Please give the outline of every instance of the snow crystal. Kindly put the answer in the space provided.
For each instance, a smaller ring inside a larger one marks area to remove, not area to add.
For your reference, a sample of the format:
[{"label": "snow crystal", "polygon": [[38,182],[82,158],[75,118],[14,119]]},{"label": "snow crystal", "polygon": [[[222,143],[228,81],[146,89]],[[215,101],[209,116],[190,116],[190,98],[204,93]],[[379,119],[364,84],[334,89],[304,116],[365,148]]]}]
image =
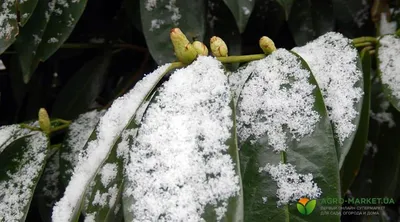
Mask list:
[{"label": "snow crystal", "polygon": [[268,201],[268,197],[262,197],[263,203],[264,204],[266,204]]},{"label": "snow crystal", "polygon": [[201,56],[189,66],[178,70],[173,73],[168,81],[161,86],[155,102],[150,105],[144,117],[135,142],[130,151],[130,162],[127,168],[127,177],[131,186],[125,188],[124,197],[134,197],[134,202],[130,210],[138,221],[201,221],[201,216],[206,205],[215,207],[218,218],[222,218],[226,208],[228,198],[235,196],[239,190],[239,181],[234,169],[234,163],[227,153],[228,147],[225,143],[230,137],[233,124],[231,117],[232,111],[230,107],[231,95],[227,79],[221,63],[214,58]]},{"label": "snow crystal", "polygon": [[101,176],[101,181],[104,187],[107,187],[110,182],[116,178],[117,172],[117,164],[109,163],[108,163],[104,165],[100,172]]},{"label": "snow crystal", "polygon": [[310,199],[315,199],[319,197],[322,193],[321,189],[317,185],[313,180],[312,174],[297,174],[294,166],[290,164],[279,163],[278,165],[274,165],[268,164],[264,167],[259,169],[260,173],[264,171],[270,174],[273,180],[277,182],[278,189],[276,194],[279,199],[277,203],[278,206],[287,204],[291,202],[295,202],[303,197],[307,197]]},{"label": "snow crystal", "polygon": [[[42,193],[44,197],[50,200],[54,200],[58,197],[60,190],[59,192],[58,185],[58,179],[60,174],[59,167],[59,151],[57,151],[49,160],[47,163],[43,173],[44,186],[42,188]],[[52,207],[55,202],[46,203],[48,207]]]},{"label": "snow crystal", "polygon": [[318,113],[313,110],[315,98],[312,93],[316,86],[309,84],[310,72],[302,67],[300,59],[288,51],[283,49],[279,49],[267,57],[261,60],[250,62],[247,69],[251,69],[252,75],[246,83],[240,95],[238,105],[238,134],[241,141],[245,141],[249,138],[254,143],[258,139],[266,134],[268,138],[269,145],[276,151],[285,151],[287,147],[286,143],[287,139],[287,128],[291,135],[291,139],[298,139],[313,132],[316,124],[319,119]]},{"label": "snow crystal", "polygon": [[242,8],[244,15],[249,15],[250,14],[250,10],[246,7],[242,7]]},{"label": "snow crystal", "polygon": [[11,38],[11,35],[14,30],[14,27],[9,24],[14,22],[12,21],[17,19],[17,15],[12,13],[10,9],[13,7],[17,7],[15,5],[15,0],[4,0],[2,4],[1,2],[0,15],[0,38],[8,39]]},{"label": "snow crystal", "polygon": [[176,5],[176,0],[169,0],[169,4],[164,7],[168,9],[168,11],[172,13],[171,19],[175,26],[178,26],[179,24],[178,20],[179,21],[181,17],[181,15],[179,11],[179,9]]},{"label": "snow crystal", "polygon": [[77,119],[73,121],[69,127],[69,130],[66,136],[65,144],[63,144],[62,150],[65,150],[65,152],[61,152],[60,158],[66,163],[71,165],[65,167],[63,178],[66,179],[72,177],[73,170],[80,160],[85,161],[87,157],[86,150],[83,149],[92,132],[94,131],[95,127],[98,123],[100,118],[104,113],[104,111],[93,110],[93,111],[88,112],[80,115]]},{"label": "snow crystal", "polygon": [[381,13],[381,16],[379,26],[379,34],[381,35],[392,34],[396,32],[397,25],[396,21],[389,22],[387,18],[386,13]]},{"label": "snow crystal", "polygon": [[51,38],[46,42],[49,43],[57,43],[59,40],[56,38],[53,37]]},{"label": "snow crystal", "polygon": [[342,34],[330,32],[303,46],[292,49],[303,57],[310,67],[317,81],[324,99],[325,104],[327,107],[330,119],[333,123],[336,135],[341,146],[345,139],[349,137],[357,128],[352,122],[359,114],[355,109],[355,105],[361,100],[363,93],[362,88],[354,86],[357,82],[362,81],[362,72],[357,66],[357,61],[358,55],[357,50],[353,47],[350,39],[345,38]]},{"label": "snow crystal", "polygon": [[157,19],[153,19],[151,22],[151,26],[149,30],[152,31],[156,30],[154,29],[158,29],[166,22],[163,20]]},{"label": "snow crystal", "polygon": [[125,126],[127,125],[146,96],[152,88],[162,77],[170,64],[167,64],[160,67],[150,74],[144,77],[141,81],[137,82],[134,88],[126,94],[116,100],[105,114],[100,120],[98,127],[96,128],[97,138],[87,143],[87,158],[79,162],[75,169],[70,182],[66,188],[63,198],[58,202],[56,204],[53,210],[52,220],[58,222],[69,221],[75,208],[79,205],[84,191],[109,153],[111,148],[116,142]]},{"label": "snow crystal", "polygon": [[92,205],[98,205],[102,207],[106,207],[107,203],[110,208],[114,205],[118,195],[119,191],[118,187],[117,189],[117,184],[113,185],[115,186],[109,188],[106,193],[102,193],[101,195],[99,190],[98,189],[93,200]]},{"label": "snow crystal", "polygon": [[[21,126],[17,124],[13,125],[3,126],[0,127],[0,153],[11,143],[17,139],[27,135],[31,132],[31,130],[23,128],[21,128]],[[35,127],[34,124],[36,123],[34,123],[28,124],[34,127]]]},{"label": "snow crystal", "polygon": [[12,161],[18,165],[15,171],[10,171],[6,172],[8,178],[0,182],[0,195],[1,199],[0,206],[0,221],[20,221],[24,216],[24,210],[31,200],[34,191],[36,178],[38,177],[42,169],[46,156],[48,141],[46,136],[40,132],[31,132],[31,136],[25,138],[27,146],[24,149],[23,155],[12,160]]},{"label": "snow crystal", "polygon": [[145,6],[146,10],[151,11],[155,8],[157,7],[157,0],[147,0],[145,4]]},{"label": "snow crystal", "polygon": [[84,222],[95,222],[96,220],[95,221],[96,212],[91,214],[87,214],[86,213]]},{"label": "snow crystal", "polygon": [[[382,83],[386,85],[391,92],[391,94],[398,100],[400,100],[400,55],[399,57],[400,51],[400,38],[393,35],[386,35],[379,39],[380,46],[378,49],[378,54],[380,75]],[[400,103],[394,105],[400,106]]]}]

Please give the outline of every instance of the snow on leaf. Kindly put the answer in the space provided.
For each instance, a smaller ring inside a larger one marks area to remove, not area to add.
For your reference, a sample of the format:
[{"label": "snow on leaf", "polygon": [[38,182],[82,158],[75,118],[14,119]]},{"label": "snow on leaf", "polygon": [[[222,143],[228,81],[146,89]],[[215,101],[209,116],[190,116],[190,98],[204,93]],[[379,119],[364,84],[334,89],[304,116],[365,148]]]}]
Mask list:
[{"label": "snow on leaf", "polygon": [[[268,135],[268,143],[274,151],[285,151],[287,147],[286,141],[289,139],[298,139],[313,132],[316,124],[319,120],[319,116],[317,112],[313,110],[314,99],[313,92],[315,86],[309,84],[310,72],[302,67],[301,61],[294,55],[286,50],[280,49],[263,59],[249,63],[246,69],[251,72],[251,76],[242,90],[239,98],[238,107],[238,134],[241,142],[249,139],[253,143],[264,135]],[[290,132],[290,138],[288,137],[287,130]]]},{"label": "snow on leaf", "polygon": [[130,151],[130,162],[126,170],[128,180],[131,185],[125,189],[124,195],[134,199],[130,210],[135,221],[200,221],[206,206],[213,206],[217,215],[217,219],[222,219],[227,209],[228,199],[237,195],[239,191],[239,177],[235,175],[234,164],[231,158],[227,153],[228,147],[225,143],[230,136],[233,123],[231,118],[232,112],[230,107],[231,95],[227,79],[221,64],[215,58],[207,57],[200,57],[189,66],[178,70],[172,74],[168,82],[164,83],[147,110],[143,119],[135,142]]},{"label": "snow on leaf", "polygon": [[273,180],[277,182],[278,189],[276,194],[279,199],[277,203],[278,206],[287,204],[291,202],[297,202],[300,198],[304,197],[308,197],[310,199],[315,199],[319,197],[322,193],[321,189],[317,185],[313,180],[313,174],[298,174],[296,171],[294,166],[290,164],[279,163],[278,165],[274,165],[268,164],[264,167],[259,169],[260,172],[266,172],[270,174]]},{"label": "snow on leaf", "polygon": [[396,21],[391,21],[390,23],[387,19],[386,13],[381,13],[380,21],[379,26],[379,33],[381,36],[384,35],[388,34],[392,34],[396,32],[397,25]]},{"label": "snow on leaf", "polygon": [[114,101],[112,105],[100,120],[99,124],[96,128],[96,137],[87,143],[87,157],[80,160],[74,170],[71,180],[66,188],[64,195],[59,202],[57,202],[54,208],[52,217],[53,221],[57,221],[61,222],[71,220],[79,210],[83,197],[87,187],[93,179],[102,163],[108,155],[111,149],[115,144],[121,133],[125,127],[133,118],[136,111],[143,101],[146,96],[149,92],[165,73],[170,63],[160,67],[137,83],[133,89],[123,96]]},{"label": "snow on leaf", "polygon": [[357,65],[358,55],[357,51],[352,45],[350,39],[345,38],[342,34],[330,32],[303,46],[292,49],[305,59],[314,75],[321,90],[325,103],[327,107],[329,116],[334,126],[336,136],[340,145],[355,132],[356,128],[354,122],[359,113],[355,108],[360,101],[363,95],[363,89],[355,85],[359,82],[362,82],[362,73],[360,69]]}]

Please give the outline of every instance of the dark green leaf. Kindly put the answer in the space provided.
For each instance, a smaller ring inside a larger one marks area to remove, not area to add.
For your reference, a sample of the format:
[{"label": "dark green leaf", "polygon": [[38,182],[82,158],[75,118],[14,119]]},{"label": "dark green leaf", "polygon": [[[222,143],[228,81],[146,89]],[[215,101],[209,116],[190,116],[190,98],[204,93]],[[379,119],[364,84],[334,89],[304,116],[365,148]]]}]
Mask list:
[{"label": "dark green leaf", "polygon": [[20,22],[18,23],[22,26],[24,26],[31,16],[39,0],[27,0],[23,1],[18,1],[18,9],[20,17]]},{"label": "dark green leaf", "polygon": [[[305,174],[312,173],[314,181],[322,191],[321,198],[340,198],[339,170],[337,156],[332,129],[322,96],[314,77],[310,75],[308,82],[315,87],[313,91],[314,101],[314,109],[320,116],[313,132],[297,140],[290,138],[286,139],[287,150],[279,155],[270,149],[268,136],[261,136],[255,143],[251,143],[249,139],[245,141],[240,141],[240,156],[244,193],[245,221],[339,221],[340,216],[336,215],[320,216],[320,208],[317,207],[314,213],[306,217],[308,219],[303,218],[294,204],[277,207],[277,184],[269,175],[258,171],[268,164],[289,163],[296,167],[296,171],[301,174]],[[311,72],[306,62],[297,56],[297,61],[301,61],[301,68]],[[241,96],[238,103],[238,107],[240,107],[244,98]],[[291,80],[287,87],[291,87],[295,80]],[[248,81],[255,77],[251,75]],[[249,86],[244,85],[244,89]],[[341,205],[334,204],[336,207]]]},{"label": "dark green leaf", "polygon": [[18,34],[17,7],[16,1],[6,1],[1,3],[1,7],[0,16],[2,20],[0,24],[0,54],[2,54],[15,40],[15,38]]},{"label": "dark green leaf", "polygon": [[364,150],[368,140],[369,118],[370,110],[371,88],[371,57],[368,50],[363,50],[361,56],[363,73],[364,87],[364,94],[361,113],[358,128],[354,138],[353,142],[349,151],[346,156],[341,169],[341,187],[342,193],[346,192],[349,188],[358,173],[364,153]]},{"label": "dark green leaf", "polygon": [[243,0],[224,0],[225,4],[228,6],[232,13],[235,19],[240,32],[240,33],[244,32],[245,29],[249,18],[252,12],[254,7],[255,1]]},{"label": "dark green leaf", "polygon": [[296,0],[292,7],[297,10],[292,10],[288,20],[289,28],[291,31],[295,41],[297,45],[303,45],[308,42],[325,33],[333,30],[334,26],[334,22],[332,4],[332,0],[327,0],[323,1],[317,0]]},{"label": "dark green leaf", "polygon": [[[36,185],[38,182],[41,174],[46,163],[47,156],[48,138],[41,132],[34,132],[23,129],[16,125],[2,127],[0,130],[1,135],[9,138],[1,148],[4,149],[0,154],[0,211],[2,212],[0,219],[4,221],[25,221],[34,192]],[[10,136],[10,131],[12,131],[12,135]]]},{"label": "dark green leaf", "polygon": [[[290,13],[292,8],[292,6],[294,2],[294,0],[277,0],[277,1],[283,8],[285,12],[286,21],[287,19],[288,21]],[[298,10],[297,8],[296,10]]]},{"label": "dark green leaf", "polygon": [[108,67],[110,63],[112,54],[110,50],[105,50],[102,54],[97,56],[88,62],[84,64],[82,68],[69,80],[57,97],[52,110],[52,116],[65,119],[74,119],[80,114],[86,111],[91,106],[102,90],[105,78],[108,73]]},{"label": "dark green leaf", "polygon": [[195,38],[202,42],[205,32],[205,8],[204,1],[158,1],[157,4],[151,4],[154,1],[140,0],[140,12],[142,23],[143,32],[150,52],[153,58],[158,64],[162,64],[176,60],[174,54],[172,44],[169,37],[170,31],[172,28],[179,27],[189,40]]}]

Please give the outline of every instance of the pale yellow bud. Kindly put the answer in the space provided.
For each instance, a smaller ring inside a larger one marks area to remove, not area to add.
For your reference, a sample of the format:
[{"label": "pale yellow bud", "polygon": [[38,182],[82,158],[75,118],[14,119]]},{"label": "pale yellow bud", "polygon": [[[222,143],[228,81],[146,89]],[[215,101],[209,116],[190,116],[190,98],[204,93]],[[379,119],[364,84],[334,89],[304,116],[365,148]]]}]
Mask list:
[{"label": "pale yellow bud", "polygon": [[179,28],[172,28],[170,32],[170,36],[174,49],[175,54],[179,61],[186,64],[189,64],[196,59],[197,55],[197,51],[196,50]]},{"label": "pale yellow bud", "polygon": [[259,44],[261,48],[265,54],[271,54],[274,50],[275,52],[276,48],[274,42],[269,38],[270,37],[264,36],[260,38],[259,43]]},{"label": "pale yellow bud", "polygon": [[227,46],[224,41],[220,38],[216,36],[213,36],[210,40],[210,46],[212,54],[217,57],[224,57],[228,56],[228,50]]},{"label": "pale yellow bud", "polygon": [[196,51],[197,51],[198,55],[207,56],[208,54],[208,49],[202,42],[198,41],[194,41],[192,44]]},{"label": "pale yellow bud", "polygon": [[49,116],[47,112],[44,108],[42,108],[39,110],[38,117],[39,121],[39,125],[42,131],[48,134],[50,131],[51,127],[50,120]]}]

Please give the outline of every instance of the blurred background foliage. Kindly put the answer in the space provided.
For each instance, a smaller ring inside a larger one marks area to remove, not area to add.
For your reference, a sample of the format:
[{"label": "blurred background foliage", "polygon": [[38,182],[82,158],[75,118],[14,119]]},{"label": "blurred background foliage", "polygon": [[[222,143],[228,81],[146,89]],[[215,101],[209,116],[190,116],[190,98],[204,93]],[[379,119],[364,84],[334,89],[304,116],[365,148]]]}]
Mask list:
[{"label": "blurred background foliage", "polygon": [[[211,36],[216,35],[224,39],[228,46],[230,55],[239,55],[261,53],[258,43],[259,38],[265,35],[273,39],[277,47],[290,49],[305,43],[329,31],[337,31],[349,38],[364,36],[378,36],[383,33],[380,26],[382,19],[400,24],[400,0],[394,0],[158,0],[160,4],[151,5],[145,0],[104,0],[88,1],[82,0],[69,10],[76,24],[66,25],[67,19],[44,21],[43,12],[49,0],[28,0],[33,3],[27,8],[20,8],[19,15],[26,11],[33,12],[29,19],[18,18],[19,24],[13,24],[19,29],[14,38],[0,42],[1,55],[0,76],[0,125],[7,125],[37,118],[38,109],[44,106],[52,117],[71,120],[87,110],[98,108],[107,108],[113,100],[126,92],[140,79],[160,64],[175,61],[169,38],[169,30],[173,27],[179,27],[190,39],[203,41],[207,46]],[[359,170],[353,172],[355,179],[346,194],[347,197],[396,197],[397,204],[388,206],[381,216],[357,217],[348,216],[341,218],[345,221],[363,220],[368,221],[400,221],[400,115],[398,110],[391,106],[382,93],[382,87],[375,73],[376,63],[374,55],[371,59],[371,106],[367,147],[358,147],[365,152]],[[34,32],[44,30],[43,39],[56,33],[59,37],[57,44],[41,44],[36,48],[29,40]],[[36,212],[31,212],[29,218],[35,221]],[[354,160],[358,165],[360,160]]]}]

